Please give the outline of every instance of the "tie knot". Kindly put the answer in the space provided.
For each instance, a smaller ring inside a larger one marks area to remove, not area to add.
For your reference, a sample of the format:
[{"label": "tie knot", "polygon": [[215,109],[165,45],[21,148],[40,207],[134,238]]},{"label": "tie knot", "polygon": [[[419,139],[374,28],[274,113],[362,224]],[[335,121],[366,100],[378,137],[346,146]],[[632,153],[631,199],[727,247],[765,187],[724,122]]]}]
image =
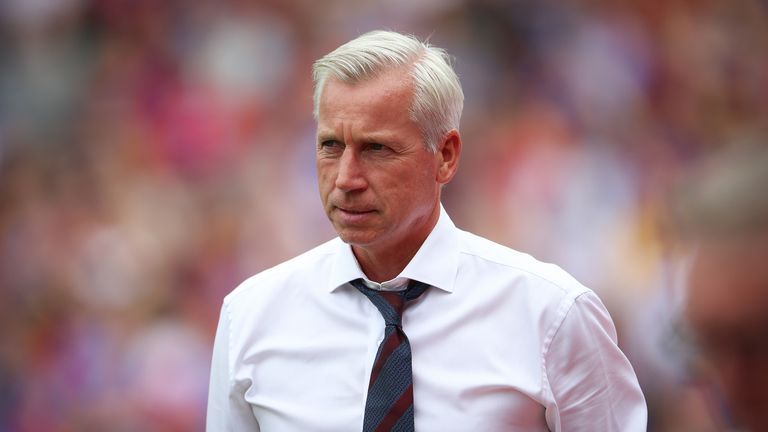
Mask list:
[{"label": "tie knot", "polygon": [[410,281],[408,286],[405,290],[399,291],[380,291],[369,288],[362,282],[362,278],[351,281],[351,284],[368,297],[371,302],[375,305],[385,320],[386,325],[401,327],[402,315],[406,303],[419,297],[429,286],[425,284],[414,280]]}]

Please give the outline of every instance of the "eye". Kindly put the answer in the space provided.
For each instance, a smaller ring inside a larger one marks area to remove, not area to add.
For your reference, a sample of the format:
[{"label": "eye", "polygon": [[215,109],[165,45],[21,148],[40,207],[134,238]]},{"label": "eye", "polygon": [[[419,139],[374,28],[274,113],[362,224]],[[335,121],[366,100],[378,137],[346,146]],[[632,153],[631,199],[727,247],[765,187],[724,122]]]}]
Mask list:
[{"label": "eye", "polygon": [[324,140],[319,143],[318,148],[320,150],[328,152],[332,152],[341,150],[344,146],[339,142],[335,140],[329,139],[328,140]]},{"label": "eye", "polygon": [[385,145],[378,143],[370,143],[369,145],[369,149],[371,150],[378,151],[385,150],[387,147]]}]

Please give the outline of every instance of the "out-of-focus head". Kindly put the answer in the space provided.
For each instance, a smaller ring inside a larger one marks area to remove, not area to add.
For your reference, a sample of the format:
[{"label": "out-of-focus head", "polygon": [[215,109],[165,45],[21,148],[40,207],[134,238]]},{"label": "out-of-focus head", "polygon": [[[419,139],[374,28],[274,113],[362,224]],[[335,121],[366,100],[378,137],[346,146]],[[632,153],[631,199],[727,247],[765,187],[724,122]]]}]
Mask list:
[{"label": "out-of-focus head", "polygon": [[680,230],[684,240],[691,242],[695,249],[687,287],[685,316],[700,350],[704,373],[717,385],[734,417],[749,430],[765,430],[768,424],[768,148],[751,146],[733,148],[701,165],[687,178],[678,200]]},{"label": "out-of-focus head", "polygon": [[463,106],[464,95],[459,80],[451,65],[451,58],[443,49],[435,47],[412,36],[389,31],[374,31],[365,34],[344,44],[335,50],[316,61],[313,66],[314,94],[313,115],[317,119],[320,99],[327,79],[331,77],[347,83],[355,83],[373,78],[389,70],[408,67],[414,84],[413,99],[410,104],[409,117],[419,126],[426,146],[434,152],[442,136],[453,129],[458,130]]}]

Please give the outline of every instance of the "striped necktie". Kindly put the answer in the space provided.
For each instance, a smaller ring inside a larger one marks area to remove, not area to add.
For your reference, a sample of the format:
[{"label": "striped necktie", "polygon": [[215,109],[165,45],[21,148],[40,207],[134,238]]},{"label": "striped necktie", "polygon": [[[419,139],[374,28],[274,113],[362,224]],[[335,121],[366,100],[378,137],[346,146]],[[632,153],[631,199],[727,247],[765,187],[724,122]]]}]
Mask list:
[{"label": "striped necktie", "polygon": [[401,326],[402,315],[406,302],[416,299],[430,286],[412,279],[407,289],[402,291],[379,291],[366,287],[360,278],[350,283],[368,297],[381,313],[386,323],[384,338],[379,347],[370,378],[364,418],[363,432],[400,431],[414,431],[414,414],[411,346]]}]

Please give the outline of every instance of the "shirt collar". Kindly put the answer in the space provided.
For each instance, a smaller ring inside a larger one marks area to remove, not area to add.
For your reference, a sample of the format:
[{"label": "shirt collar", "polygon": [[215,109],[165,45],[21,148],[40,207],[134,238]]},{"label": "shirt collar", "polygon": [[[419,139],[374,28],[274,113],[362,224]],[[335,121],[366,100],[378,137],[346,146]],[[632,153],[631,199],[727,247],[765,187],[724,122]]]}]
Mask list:
[{"label": "shirt collar", "polygon": [[[459,248],[459,241],[458,230],[441,204],[439,220],[414,257],[396,279],[403,278],[414,279],[447,292],[452,292],[458,268]],[[328,283],[328,291],[331,292],[351,281],[360,278],[367,280],[352,251],[351,246],[339,240]]]}]

